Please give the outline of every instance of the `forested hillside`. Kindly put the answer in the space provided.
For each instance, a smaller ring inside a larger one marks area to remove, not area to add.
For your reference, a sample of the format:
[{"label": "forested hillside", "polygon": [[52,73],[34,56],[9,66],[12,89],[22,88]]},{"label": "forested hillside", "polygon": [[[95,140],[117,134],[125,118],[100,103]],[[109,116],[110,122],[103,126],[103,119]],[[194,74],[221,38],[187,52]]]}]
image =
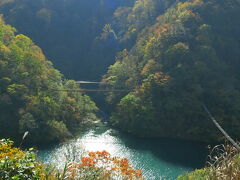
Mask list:
[{"label": "forested hillside", "polygon": [[63,74],[69,78],[80,79],[78,78],[92,80],[99,79],[104,74],[108,66],[113,63],[115,53],[118,49],[118,43],[113,39],[107,39],[103,40],[99,37],[105,24],[111,22],[113,12],[120,6],[126,6],[131,5],[134,0],[53,0],[0,0],[0,13],[4,14],[4,17],[7,23],[17,28],[19,32],[27,35],[42,48],[47,57],[53,61],[56,68],[60,70]]},{"label": "forested hillside", "polygon": [[89,79],[93,80],[100,79],[109,65],[108,72],[104,75],[103,80],[106,84],[104,88],[125,90],[125,92],[113,92],[106,94],[106,99],[112,112],[111,123],[125,131],[145,137],[166,137],[202,141],[218,141],[222,138],[203,110],[202,105],[205,104],[223,127],[234,137],[240,137],[240,113],[239,109],[240,103],[240,78],[239,71],[240,41],[239,37],[240,27],[239,15],[240,5],[240,0],[132,0],[71,0],[67,1],[45,0],[5,0],[0,2],[0,10],[4,15],[7,22],[15,26],[20,31],[30,36],[36,43],[42,47],[48,58],[52,59],[55,66],[68,77],[79,79]]},{"label": "forested hillside", "polygon": [[[112,124],[126,131],[145,137],[166,137],[202,141],[219,141],[221,137],[203,109],[201,104],[205,104],[224,128],[234,137],[240,137],[240,113],[239,109],[240,103],[240,76],[239,72],[240,42],[239,36],[240,28],[240,0],[190,0],[183,2],[179,2],[162,14],[160,9],[156,10],[156,5],[151,6],[152,2],[159,2],[154,0],[150,1],[141,0],[136,2],[133,8],[128,10],[129,13],[122,13],[128,19],[119,19],[118,24],[122,28],[119,32],[124,38],[132,34],[137,37],[133,47],[124,50],[118,54],[115,64],[111,66],[102,80],[106,82],[109,89],[123,89],[130,90],[130,93],[108,93],[107,100],[115,109],[111,119]],[[144,13],[137,17],[134,13],[139,6]],[[135,17],[133,24],[128,18]]]},{"label": "forested hillside", "polygon": [[47,60],[39,47],[34,44],[31,39],[21,34],[15,35],[16,30],[12,27],[5,24],[2,17],[0,19],[0,136],[3,137],[18,140],[22,137],[25,132],[29,132],[28,142],[36,144],[62,141],[67,138],[72,137],[72,134],[88,123],[90,123],[96,119],[94,112],[98,109],[89,97],[78,92],[72,92],[56,91],[54,90],[73,89],[79,89],[79,85],[75,83],[75,81],[65,79],[61,73],[52,67],[52,63]]},{"label": "forested hillside", "polygon": [[[214,144],[226,140],[209,117],[212,114],[220,125],[232,138],[228,137],[233,145],[214,146],[210,153],[205,168],[179,177],[179,179],[222,179],[239,177],[239,144],[233,141],[240,139],[240,0],[0,0],[0,152],[0,179],[72,179],[76,178],[91,179],[173,179],[186,172],[203,166],[206,154],[206,144]],[[10,139],[14,140],[16,146],[23,147],[34,145],[43,148],[37,156],[49,166],[36,161],[32,148],[26,152],[14,147]],[[77,138],[62,144],[58,143],[73,137]],[[89,150],[88,156],[83,154]],[[101,124],[100,115],[104,120]],[[54,142],[60,145],[54,147]]]}]

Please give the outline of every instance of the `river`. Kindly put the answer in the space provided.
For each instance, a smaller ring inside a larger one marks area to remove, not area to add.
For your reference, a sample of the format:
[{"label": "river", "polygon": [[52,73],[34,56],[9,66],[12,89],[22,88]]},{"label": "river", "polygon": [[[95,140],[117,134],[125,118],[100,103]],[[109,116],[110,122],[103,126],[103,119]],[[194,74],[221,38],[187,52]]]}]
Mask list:
[{"label": "river", "polygon": [[204,166],[207,154],[207,149],[205,145],[201,144],[173,140],[145,139],[133,137],[127,134],[121,133],[116,130],[104,126],[89,130],[82,134],[77,138],[66,143],[41,149],[39,150],[38,157],[40,161],[53,164],[60,168],[63,167],[66,159],[70,159],[79,158],[83,154],[90,151],[99,151],[106,150],[114,156],[125,157],[129,159],[134,168],[138,168],[142,169],[145,179],[150,180],[155,180],[164,179],[171,180],[176,179],[176,177],[185,173]]}]

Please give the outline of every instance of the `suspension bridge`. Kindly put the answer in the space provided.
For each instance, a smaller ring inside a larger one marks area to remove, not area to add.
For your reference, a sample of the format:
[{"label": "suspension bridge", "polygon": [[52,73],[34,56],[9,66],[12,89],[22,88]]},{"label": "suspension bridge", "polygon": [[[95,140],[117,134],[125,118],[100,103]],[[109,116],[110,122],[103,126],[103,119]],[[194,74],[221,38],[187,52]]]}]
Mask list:
[{"label": "suspension bridge", "polygon": [[[75,92],[129,92],[132,90],[124,89],[86,89],[82,88],[84,89],[80,88],[82,89],[50,89],[53,91],[60,91]],[[76,81],[77,84],[93,84],[97,85],[106,84],[106,82],[102,82],[86,81]]]}]

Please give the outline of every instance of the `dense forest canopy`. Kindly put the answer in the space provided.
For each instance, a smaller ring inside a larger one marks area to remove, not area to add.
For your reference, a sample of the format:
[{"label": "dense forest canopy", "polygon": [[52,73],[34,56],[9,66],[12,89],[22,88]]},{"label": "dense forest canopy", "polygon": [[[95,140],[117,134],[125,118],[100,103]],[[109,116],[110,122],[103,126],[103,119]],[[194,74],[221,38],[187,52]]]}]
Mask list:
[{"label": "dense forest canopy", "polygon": [[[17,28],[20,32],[29,35],[37,44],[41,46],[49,59],[53,60],[55,66],[68,77],[81,80],[98,80],[105,73],[102,79],[106,84],[103,88],[128,90],[131,92],[112,92],[106,94],[106,101],[109,105],[112,115],[110,120],[113,125],[125,131],[146,137],[167,137],[201,141],[217,141],[222,139],[218,132],[203,110],[202,104],[205,104],[219,121],[222,126],[234,137],[240,137],[239,107],[240,103],[240,78],[239,73],[240,41],[239,37],[240,27],[239,15],[240,5],[240,0],[90,0],[34,0],[5,0],[0,2],[0,10],[4,15],[6,21]],[[76,87],[74,81],[66,82],[62,79],[61,74],[55,70],[56,85]],[[60,118],[50,118],[52,111],[42,119],[65,121]],[[45,88],[37,84],[31,84],[32,89],[40,86],[41,91]],[[67,93],[59,92],[60,96],[73,96]],[[3,91],[7,93],[8,83]],[[81,96],[74,95],[74,98],[84,98]],[[43,73],[45,77],[48,73]]]},{"label": "dense forest canopy", "polygon": [[16,27],[19,32],[25,34],[33,39],[43,50],[47,57],[54,62],[54,66],[62,72],[67,78],[94,80],[101,79],[101,76],[107,71],[107,67],[113,63],[117,52],[126,48],[132,47],[136,39],[137,34],[145,27],[153,23],[158,15],[175,3],[175,0],[95,0],[41,0],[2,0],[0,6],[0,10],[4,15],[6,22]]},{"label": "dense forest canopy", "polygon": [[[107,123],[121,130],[135,135],[139,137],[151,137],[155,144],[155,138],[166,138],[169,144],[169,138],[201,142],[213,143],[223,141],[223,137],[208,116],[203,107],[207,107],[220,124],[230,135],[234,139],[240,139],[240,5],[240,0],[0,0],[0,137],[13,139],[21,147],[24,138],[28,135],[24,145],[40,145],[63,141],[78,135],[89,127],[100,125],[97,129],[110,129],[101,123],[97,116],[98,112],[102,112]],[[73,178],[102,179],[142,179],[142,172],[131,167],[126,158],[111,157],[107,151],[90,152],[87,156],[80,159],[74,157],[74,162],[68,163],[62,171],[36,161],[32,148],[26,152],[14,147],[12,140],[0,139],[0,178],[7,179],[46,179]],[[239,155],[238,144],[233,143],[235,147],[228,146],[215,146],[209,157],[209,167],[195,171],[178,179],[223,179],[227,177],[239,178]],[[91,95],[106,112],[100,111],[95,103],[82,90],[78,82],[64,78],[83,80],[102,81],[100,88],[105,88],[100,94]],[[72,149],[72,156],[79,152]],[[135,148],[136,141],[131,146]],[[105,117],[109,113],[109,119]]]},{"label": "dense forest canopy", "polygon": [[52,67],[52,63],[47,61],[40,48],[33,43],[31,39],[21,34],[15,35],[16,30],[12,27],[5,24],[2,17],[0,19],[0,136],[19,140],[25,132],[29,132],[29,142],[34,143],[44,143],[61,141],[72,136],[74,132],[78,131],[80,127],[96,119],[94,112],[98,109],[88,96],[79,93],[59,91],[55,91],[53,90],[70,89],[79,89],[79,85],[72,80],[66,80],[61,73]]},{"label": "dense forest canopy", "polygon": [[[139,17],[141,24],[137,25],[129,23],[130,29],[123,26],[124,35],[137,31],[137,40],[133,47],[120,52],[116,59],[116,63],[109,67],[109,69],[103,80],[108,83],[107,88],[112,88],[133,89],[129,94],[123,93],[108,93],[107,100],[111,105],[116,107],[111,119],[112,123],[124,130],[141,136],[158,137],[167,137],[203,141],[216,141],[221,139],[216,129],[203,111],[202,104],[206,104],[222,125],[234,137],[240,137],[239,107],[240,103],[240,78],[239,73],[240,41],[239,37],[240,27],[239,15],[240,5],[240,0],[191,0],[183,2],[179,2],[162,14],[158,12],[158,16],[152,25],[144,25],[149,23],[149,18],[145,18]],[[153,6],[148,6],[145,4],[158,1],[142,1],[137,2],[127,17],[129,17],[136,7],[142,6],[146,14],[155,13]],[[144,28],[139,31],[137,30],[143,23]],[[138,22],[135,18],[134,22]]]},{"label": "dense forest canopy", "polygon": [[[113,62],[115,50],[111,50],[112,54],[106,51],[102,54],[102,49],[112,48],[112,41],[101,41],[96,38],[101,34],[101,32],[104,25],[111,21],[113,13],[117,7],[131,5],[134,0],[53,0],[1,0],[0,5],[0,10],[4,15],[6,22],[17,28],[20,33],[23,33],[32,38],[43,50],[47,57],[54,62],[54,66],[60,70],[65,75],[69,78],[73,78],[77,79],[80,77],[83,79],[100,79],[99,77],[104,74],[108,65],[109,65]],[[117,44],[114,44],[114,45],[117,50]]]}]

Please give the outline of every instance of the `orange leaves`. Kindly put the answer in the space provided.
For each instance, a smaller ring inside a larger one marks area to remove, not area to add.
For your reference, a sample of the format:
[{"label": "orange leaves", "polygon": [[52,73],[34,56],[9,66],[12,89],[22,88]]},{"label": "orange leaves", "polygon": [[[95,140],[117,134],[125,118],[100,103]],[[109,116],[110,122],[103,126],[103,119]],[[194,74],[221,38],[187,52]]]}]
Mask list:
[{"label": "orange leaves", "polygon": [[96,152],[89,152],[88,155],[90,157],[82,157],[82,164],[85,166],[90,166],[88,167],[92,166],[97,163],[101,161],[105,161],[105,162],[109,160],[110,158],[110,153],[109,153],[106,151],[101,151],[103,152],[98,151]]},{"label": "orange leaves", "polygon": [[87,154],[91,157],[96,158],[96,154],[94,152],[90,152]]},{"label": "orange leaves", "polygon": [[49,171],[49,167],[45,167],[41,164],[35,161],[34,155],[32,154],[30,149],[28,152],[23,151],[18,148],[12,147],[14,142],[5,140],[0,140],[0,161],[4,161],[9,160],[15,164],[14,168],[21,168],[21,163],[26,161],[30,171],[27,171],[27,173],[32,172],[39,172],[40,179],[56,179],[56,177],[62,177],[62,179],[103,179],[101,180],[110,179],[120,179],[141,180],[143,179],[141,170],[137,170],[131,167],[127,158],[110,157],[112,156],[106,151],[89,152],[88,155],[81,158],[81,162],[72,162],[68,163],[62,172],[57,170],[53,169]]},{"label": "orange leaves", "polygon": [[171,77],[169,75],[165,74],[162,72],[158,72],[154,74],[154,79],[157,84],[161,86],[162,85],[166,84],[167,83],[171,80]]},{"label": "orange leaves", "polygon": [[143,91],[152,87],[153,85],[154,84],[159,86],[163,86],[170,82],[173,79],[170,76],[162,72],[157,72],[155,73],[148,76],[148,77],[142,85],[141,87],[141,91],[142,89]]},{"label": "orange leaves", "polygon": [[81,162],[82,160],[82,165],[85,166],[91,167],[95,165],[93,164],[96,164],[97,161],[93,158],[89,157],[82,157]]},{"label": "orange leaves", "polygon": [[142,177],[142,171],[140,169],[136,169],[135,172],[136,177]]},{"label": "orange leaves", "polygon": [[67,170],[67,172],[68,176],[74,179],[74,178],[85,177],[86,174],[90,174],[92,175],[97,173],[97,177],[108,179],[116,179],[120,178],[133,179],[143,179],[141,170],[132,168],[130,164],[129,165],[129,160],[126,158],[111,157],[110,153],[106,151],[98,151],[96,152],[89,152],[88,155],[81,158],[81,163],[77,164],[78,163],[69,163]]},{"label": "orange leaves", "polygon": [[136,177],[134,178],[138,177],[136,178],[142,178],[142,173],[140,169],[136,169],[136,170],[131,167],[129,163],[129,160],[126,158],[118,160],[120,161],[120,169],[122,174],[128,176],[129,176],[130,179]]},{"label": "orange leaves", "polygon": [[122,169],[126,169],[129,168],[129,163],[128,159],[124,158],[125,159],[121,159],[120,162],[120,166]]},{"label": "orange leaves", "polygon": [[108,159],[110,158],[110,153],[109,153],[106,151],[98,152],[100,151],[96,152],[96,153],[98,156],[99,157],[100,157]]},{"label": "orange leaves", "polygon": [[161,24],[161,26],[153,30],[153,33],[157,35],[158,35],[168,32],[170,29],[170,25],[168,24]]}]

